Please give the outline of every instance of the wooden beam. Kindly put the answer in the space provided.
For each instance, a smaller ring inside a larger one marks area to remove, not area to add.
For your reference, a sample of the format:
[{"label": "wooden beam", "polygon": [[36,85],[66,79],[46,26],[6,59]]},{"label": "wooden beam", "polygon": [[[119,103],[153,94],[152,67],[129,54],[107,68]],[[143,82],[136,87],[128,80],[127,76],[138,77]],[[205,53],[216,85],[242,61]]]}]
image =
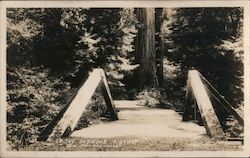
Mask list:
[{"label": "wooden beam", "polygon": [[183,117],[183,121],[187,121],[191,119],[189,118],[191,114],[192,110],[190,109],[193,107],[191,107],[193,99],[193,96],[190,84],[190,82],[191,81],[187,80],[187,85],[185,99],[185,103]]},{"label": "wooden beam", "polygon": [[100,88],[101,88],[101,91],[105,101],[108,108],[109,113],[110,111],[111,119],[114,120],[118,120],[118,115],[115,109],[115,107],[112,97],[107,81],[104,71],[101,69],[99,69],[101,77],[102,77]]},{"label": "wooden beam", "polygon": [[222,129],[218,118],[214,110],[211,102],[208,95],[206,90],[204,84],[203,84],[198,71],[196,70],[190,70],[188,73],[188,79],[190,82],[190,86],[194,95],[194,99],[195,98],[200,112],[203,120],[204,125],[206,129],[207,134],[211,137],[215,138],[224,139],[225,137],[224,133]]},{"label": "wooden beam", "polygon": [[220,103],[221,103],[221,104],[223,107],[225,109],[237,119],[240,125],[244,126],[244,122],[243,118],[239,115],[231,104],[216,90],[205,78],[206,77],[204,77],[200,74],[201,77],[204,82],[205,80],[205,83],[209,89],[214,98]]},{"label": "wooden beam", "polygon": [[47,140],[49,136],[52,132],[54,128],[62,117],[63,117],[63,115],[68,108],[70,104],[72,101],[72,99],[69,103],[68,102],[64,108],[63,106],[63,108],[55,117],[42,131],[39,135],[37,139],[39,141],[45,141]]},{"label": "wooden beam", "polygon": [[54,118],[40,135],[40,140],[45,140],[48,138],[52,138],[65,137],[69,136],[76,126],[78,121],[83,113],[92,97],[95,92],[96,88],[101,86],[104,97],[105,100],[109,110],[110,110],[111,116],[113,120],[117,120],[118,118],[110,91],[108,86],[104,72],[102,69],[94,69],[84,84],[79,90],[77,94],[69,105],[68,105],[57,115],[61,115]]},{"label": "wooden beam", "polygon": [[74,129],[83,112],[88,104],[96,89],[101,81],[102,78],[101,77],[99,70],[94,69],[94,70],[84,84],[80,89],[72,102],[65,113],[64,114],[62,118],[56,126],[51,135],[51,137],[59,137],[63,136],[64,137],[69,136]]}]

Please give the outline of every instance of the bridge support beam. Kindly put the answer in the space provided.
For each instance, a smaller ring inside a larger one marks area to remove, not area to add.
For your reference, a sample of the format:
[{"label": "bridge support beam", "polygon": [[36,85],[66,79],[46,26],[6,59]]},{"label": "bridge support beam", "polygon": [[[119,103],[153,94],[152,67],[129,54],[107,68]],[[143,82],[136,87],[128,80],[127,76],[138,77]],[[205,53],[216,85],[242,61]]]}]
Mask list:
[{"label": "bridge support beam", "polygon": [[204,83],[208,89],[211,93],[213,97],[214,98],[219,102],[222,107],[234,116],[238,121],[240,125],[244,126],[244,121],[243,117],[238,114],[235,109],[218,91],[205,79],[205,77],[200,74],[202,81],[204,81]]},{"label": "bridge support beam", "polygon": [[84,84],[79,90],[77,94],[69,105],[66,105],[66,106],[48,125],[41,133],[39,136],[38,140],[46,140],[49,138],[51,138],[66,137],[70,135],[76,126],[79,119],[89,103],[97,87],[101,88],[102,95],[103,95],[112,119],[117,121],[118,117],[108,85],[104,72],[102,69],[94,69]]},{"label": "bridge support beam", "polygon": [[[186,98],[186,102],[187,104],[185,108],[183,120],[187,120],[188,119],[187,114],[188,111],[186,110],[190,108],[190,97],[193,96],[197,103],[204,125],[206,129],[207,134],[211,137],[215,138],[224,139],[224,133],[221,126],[218,118],[215,112],[212,104],[210,100],[209,96],[197,70],[190,70],[188,73],[188,84]],[[190,94],[192,93],[193,95]]]}]

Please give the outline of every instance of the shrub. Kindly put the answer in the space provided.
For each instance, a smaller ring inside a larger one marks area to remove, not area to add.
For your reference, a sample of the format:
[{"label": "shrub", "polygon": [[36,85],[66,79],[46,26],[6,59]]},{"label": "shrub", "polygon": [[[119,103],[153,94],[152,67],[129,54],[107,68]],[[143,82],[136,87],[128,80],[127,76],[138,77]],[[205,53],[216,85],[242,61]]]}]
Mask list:
[{"label": "shrub", "polygon": [[84,111],[81,117],[78,122],[76,127],[75,130],[78,130],[82,128],[88,127],[89,125],[99,123],[99,121],[100,117],[105,115],[107,111],[107,107],[103,97],[99,91],[97,90],[94,95],[93,95],[89,104],[87,105],[86,110],[87,111]]},{"label": "shrub", "polygon": [[7,140],[12,148],[17,150],[24,146],[29,144],[35,141],[38,134],[46,125],[60,110],[63,106],[69,99],[71,94],[70,91],[70,86],[68,82],[64,82],[60,79],[56,79],[49,76],[49,71],[41,67],[37,67],[27,68],[31,66],[27,66],[9,67],[8,66],[7,81]]},{"label": "shrub", "polygon": [[136,97],[136,99],[141,100],[143,105],[148,107],[157,108],[172,108],[172,105],[171,105],[169,100],[167,100],[167,95],[164,89],[158,88],[151,88],[149,89],[145,89],[139,93]]}]

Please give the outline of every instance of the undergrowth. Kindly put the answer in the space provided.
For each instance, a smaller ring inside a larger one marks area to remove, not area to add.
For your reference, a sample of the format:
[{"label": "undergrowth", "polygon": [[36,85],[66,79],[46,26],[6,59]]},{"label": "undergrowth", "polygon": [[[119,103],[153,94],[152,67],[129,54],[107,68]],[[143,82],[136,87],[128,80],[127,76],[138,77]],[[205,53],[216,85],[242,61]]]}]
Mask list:
[{"label": "undergrowth", "polygon": [[99,93],[98,89],[92,97],[90,102],[87,106],[86,109],[81,116],[81,117],[78,122],[76,127],[75,130],[79,130],[83,128],[85,128],[93,124],[98,124],[101,117],[106,115],[107,113],[107,107],[104,99],[100,92]]},{"label": "undergrowth", "polygon": [[[77,92],[77,89],[71,87],[69,83],[64,81],[60,78],[50,77],[48,69],[41,67],[36,67],[30,68],[26,66],[22,66],[18,67],[8,67],[8,71],[7,78],[8,76],[7,89],[7,145],[9,150],[21,150],[26,147],[34,143],[37,143],[37,138],[40,133],[48,124],[74,96]],[[107,110],[104,99],[98,90],[92,97],[89,104],[86,108],[86,111],[84,111],[81,118],[78,123],[76,129],[80,129],[91,125],[92,124],[98,123],[100,117],[105,115]]]},{"label": "undergrowth", "polygon": [[50,76],[48,70],[41,67],[32,67],[24,65],[25,66],[13,67],[8,67],[7,80],[7,141],[9,146],[14,150],[18,150],[20,148],[35,142],[37,137],[40,132],[55,116],[71,98],[73,93],[75,90],[71,88],[69,83],[65,82],[60,78],[55,78]]},{"label": "undergrowth", "polygon": [[165,108],[169,109],[172,108],[172,104],[170,102],[167,98],[167,95],[164,89],[162,88],[147,88],[149,89],[145,89],[137,94],[136,97],[136,99],[140,100],[142,105],[153,108]]}]

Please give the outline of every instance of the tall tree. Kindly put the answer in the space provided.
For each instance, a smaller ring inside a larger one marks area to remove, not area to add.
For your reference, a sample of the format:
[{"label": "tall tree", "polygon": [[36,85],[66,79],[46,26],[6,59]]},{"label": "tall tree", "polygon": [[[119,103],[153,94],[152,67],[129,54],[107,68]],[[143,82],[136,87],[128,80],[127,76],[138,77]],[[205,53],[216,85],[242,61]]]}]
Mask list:
[{"label": "tall tree", "polygon": [[156,59],[157,69],[156,73],[158,78],[159,84],[162,85],[163,83],[163,65],[164,51],[164,39],[162,26],[163,24],[163,8],[156,8],[155,11],[155,32],[156,30],[155,37],[156,55]]},{"label": "tall tree", "polygon": [[138,33],[136,39],[136,48],[135,46],[136,52],[136,59],[140,66],[138,70],[138,89],[141,90],[145,87],[154,87],[158,84],[158,80],[156,74],[156,61],[155,40],[155,10],[152,8],[138,8],[137,10],[136,8],[136,13],[137,19],[139,23],[138,27]]}]

